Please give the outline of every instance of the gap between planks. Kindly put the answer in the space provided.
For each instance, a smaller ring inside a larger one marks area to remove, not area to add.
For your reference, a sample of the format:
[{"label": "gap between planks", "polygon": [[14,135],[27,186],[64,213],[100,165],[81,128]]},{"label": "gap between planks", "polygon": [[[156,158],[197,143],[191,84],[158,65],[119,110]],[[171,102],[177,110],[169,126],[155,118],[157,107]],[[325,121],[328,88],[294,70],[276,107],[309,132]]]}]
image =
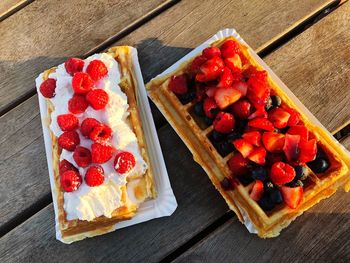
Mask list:
[{"label": "gap between planks", "polygon": [[[25,7],[35,1],[36,0],[22,0],[15,4],[11,7],[9,8],[5,11],[1,13],[0,14],[0,22],[11,16]],[[0,0],[3,1],[7,1],[5,0]]]}]

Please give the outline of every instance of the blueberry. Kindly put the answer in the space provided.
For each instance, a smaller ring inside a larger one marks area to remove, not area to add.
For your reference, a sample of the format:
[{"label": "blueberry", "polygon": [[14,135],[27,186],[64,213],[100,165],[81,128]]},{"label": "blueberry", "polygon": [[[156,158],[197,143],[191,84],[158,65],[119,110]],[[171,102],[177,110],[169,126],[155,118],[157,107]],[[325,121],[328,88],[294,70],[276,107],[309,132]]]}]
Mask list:
[{"label": "blueberry", "polygon": [[304,184],[303,183],[301,180],[297,180],[295,179],[291,182],[286,184],[286,186],[291,187],[295,187],[302,186],[302,188]]},{"label": "blueberry", "polygon": [[199,103],[195,104],[194,108],[194,112],[197,116],[201,117],[205,116],[205,114],[203,108],[203,103],[201,102],[197,102]]},{"label": "blueberry", "polygon": [[234,131],[230,133],[226,136],[226,139],[231,142],[236,139],[240,138],[241,136],[241,134],[235,131]]},{"label": "blueberry", "polygon": [[221,185],[224,190],[229,190],[233,188],[231,181],[231,180],[226,177],[221,181]]},{"label": "blueberry", "polygon": [[179,99],[182,104],[184,105],[192,101],[196,96],[195,92],[194,90],[190,90],[188,93],[181,95],[179,95]]},{"label": "blueberry", "polygon": [[267,171],[265,167],[259,166],[261,167],[258,167],[252,171],[252,178],[256,180],[258,180],[265,181],[267,178]]},{"label": "blueberry", "polygon": [[275,188],[272,182],[270,181],[268,181],[264,183],[264,191],[267,193],[269,193],[275,189]]},{"label": "blueberry", "polygon": [[281,105],[282,101],[280,97],[278,96],[271,96],[272,104],[273,107],[279,107]]},{"label": "blueberry", "polygon": [[275,128],[274,132],[284,134],[286,134],[289,128],[290,127],[284,127],[286,128],[282,128],[278,129],[280,128]]},{"label": "blueberry", "polygon": [[275,204],[279,204],[283,202],[283,200],[281,192],[276,188],[272,190],[269,194],[270,200]]},{"label": "blueberry", "polygon": [[271,200],[269,195],[264,195],[259,201],[258,203],[260,206],[264,211],[268,211],[272,210],[275,206],[275,203]]},{"label": "blueberry", "polygon": [[235,149],[232,143],[229,142],[225,140],[217,143],[216,142],[216,147],[220,155],[224,157],[230,153]]},{"label": "blueberry", "polygon": [[212,137],[214,141],[219,142],[217,141],[222,141],[224,139],[225,135],[221,133],[216,131],[215,129],[212,133]]},{"label": "blueberry", "polygon": [[210,110],[211,114],[215,117],[220,111],[220,109],[218,108],[214,108]]},{"label": "blueberry", "polygon": [[238,178],[241,183],[245,186],[253,182],[254,181],[249,174],[245,174],[243,175],[239,175]]},{"label": "blueberry", "polygon": [[305,180],[308,176],[308,171],[306,167],[304,166],[296,166],[295,169],[296,174],[295,179],[298,180]]},{"label": "blueberry", "polygon": [[265,110],[267,111],[271,109],[272,107],[272,101],[271,97],[269,97],[267,102],[265,106]]},{"label": "blueberry", "polygon": [[326,171],[329,167],[329,164],[327,160],[322,158],[316,158],[315,160],[308,163],[307,164],[314,173],[322,173]]},{"label": "blueberry", "polygon": [[204,122],[207,123],[205,124],[209,126],[212,125],[213,121],[214,120],[206,116],[204,118]]},{"label": "blueberry", "polygon": [[247,125],[247,120],[238,119],[236,122],[235,129],[236,132],[243,134],[244,131]]}]

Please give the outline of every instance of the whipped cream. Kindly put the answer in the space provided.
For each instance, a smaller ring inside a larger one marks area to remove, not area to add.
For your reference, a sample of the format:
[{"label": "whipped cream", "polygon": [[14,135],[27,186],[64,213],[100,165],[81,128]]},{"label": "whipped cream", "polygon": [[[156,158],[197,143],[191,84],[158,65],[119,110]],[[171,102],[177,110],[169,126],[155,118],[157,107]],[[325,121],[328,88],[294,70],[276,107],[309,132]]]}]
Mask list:
[{"label": "whipped cream", "polygon": [[[90,221],[97,217],[102,216],[111,217],[114,210],[124,204],[121,201],[121,187],[127,183],[126,177],[133,173],[144,174],[147,169],[147,164],[143,159],[138,146],[137,138],[129,124],[127,119],[129,115],[128,108],[129,107],[126,94],[122,91],[119,85],[121,77],[118,63],[111,55],[104,53],[93,55],[84,60],[83,72],[92,60],[99,59],[105,64],[108,69],[108,75],[95,83],[94,88],[102,88],[108,93],[109,101],[105,109],[98,111],[89,106],[83,114],[76,114],[80,124],[87,117],[94,118],[101,122],[107,124],[112,130],[112,137],[110,143],[117,151],[126,151],[130,152],[134,155],[136,162],[135,166],[128,174],[120,174],[115,171],[113,162],[114,156],[108,161],[100,165],[104,168],[105,180],[102,185],[95,187],[88,186],[84,181],[77,191],[64,193],[64,208],[66,212],[68,220],[77,219]],[[68,102],[74,93],[72,87],[72,77],[67,73],[63,63],[48,77],[56,79],[56,87],[55,91],[56,95],[51,100],[55,108],[51,115],[51,120],[50,129],[57,138],[63,133],[57,123],[57,116],[63,114],[69,113],[68,108]],[[78,167],[73,158],[73,152],[62,149],[60,160],[65,159],[70,162],[75,166],[79,168],[79,172],[84,179],[87,168]],[[91,150],[92,141],[86,138],[77,129],[80,139],[80,145]],[[43,82],[41,74],[36,80],[37,88]]]}]

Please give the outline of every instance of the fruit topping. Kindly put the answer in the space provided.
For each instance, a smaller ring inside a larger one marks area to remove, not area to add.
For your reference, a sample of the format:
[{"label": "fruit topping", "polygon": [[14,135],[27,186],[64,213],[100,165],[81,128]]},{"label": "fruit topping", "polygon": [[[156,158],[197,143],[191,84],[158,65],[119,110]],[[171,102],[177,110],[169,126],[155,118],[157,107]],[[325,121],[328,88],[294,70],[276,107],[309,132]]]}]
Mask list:
[{"label": "fruit topping", "polygon": [[217,56],[219,57],[221,56],[221,52],[219,48],[217,47],[207,47],[209,48],[205,48],[202,52],[202,55],[208,59],[210,59]]},{"label": "fruit topping", "polygon": [[212,125],[213,121],[213,118],[210,118],[206,116],[205,115],[204,120],[205,124],[209,126]]},{"label": "fruit topping", "polygon": [[288,126],[294,126],[298,124],[300,120],[300,113],[295,110],[291,108],[286,107],[284,110],[288,112],[290,115],[290,117],[288,121]]},{"label": "fruit topping", "polygon": [[244,158],[240,153],[237,153],[231,157],[228,161],[228,165],[231,171],[234,176],[238,176],[246,174],[249,172],[249,165],[250,161]]},{"label": "fruit topping", "polygon": [[104,63],[100,60],[94,60],[90,62],[86,69],[86,71],[91,77],[94,81],[96,81],[104,77],[108,74],[108,70]]},{"label": "fruit topping", "polygon": [[229,57],[224,59],[224,64],[233,72],[240,72],[242,69],[242,62],[240,56],[237,54],[233,55],[235,56]]},{"label": "fruit topping", "polygon": [[279,129],[284,128],[288,125],[288,121],[291,115],[286,111],[281,108],[277,107],[269,111],[268,115],[268,119],[273,123],[274,127],[279,128]]},{"label": "fruit topping", "polygon": [[249,85],[247,93],[247,97],[249,100],[256,108],[263,107],[266,105],[270,96],[270,89],[268,85],[266,72],[265,74],[260,71],[255,72],[257,73],[252,74],[248,80],[248,85]]},{"label": "fruit topping", "polygon": [[314,173],[322,173],[326,171],[329,167],[329,162],[324,158],[316,158],[315,160],[308,163],[307,164]]},{"label": "fruit topping", "polygon": [[264,181],[266,180],[268,175],[267,170],[266,168],[262,166],[258,166],[257,168],[253,170],[251,175],[254,180],[259,180]]},{"label": "fruit topping", "polygon": [[231,86],[233,82],[233,76],[230,69],[228,67],[224,67],[223,70],[222,74],[219,77],[219,81],[217,87],[222,88],[227,88],[231,87]]},{"label": "fruit topping", "polygon": [[294,209],[301,203],[303,196],[303,189],[301,186],[293,187],[282,186],[281,189],[282,194],[284,202],[291,208]]},{"label": "fruit topping", "polygon": [[225,58],[232,57],[235,55],[240,53],[240,49],[238,43],[236,41],[232,40],[227,40],[222,44],[220,48],[222,56],[223,57]]},{"label": "fruit topping", "polygon": [[52,78],[47,78],[49,79],[44,80],[41,84],[39,88],[40,91],[42,95],[46,98],[53,98],[55,95],[56,84],[56,80]]},{"label": "fruit topping", "polygon": [[240,91],[239,90],[235,88],[230,87],[228,88],[218,88],[215,94],[214,98],[216,102],[220,109],[224,109],[227,107],[240,99],[242,95]]},{"label": "fruit topping", "polygon": [[193,109],[195,114],[199,117],[204,117],[205,115],[203,107],[203,102],[197,102],[194,106],[194,108]]},{"label": "fruit topping", "polygon": [[285,143],[283,147],[283,150],[289,162],[296,162],[299,156],[299,148],[300,136],[298,135],[294,135],[286,134],[285,137]]},{"label": "fruit topping", "polygon": [[245,82],[240,82],[242,81],[238,82],[237,82],[232,85],[232,87],[238,89],[241,93],[243,98],[244,97],[245,97],[247,93],[248,88],[248,84]]},{"label": "fruit topping", "polygon": [[86,118],[81,124],[80,130],[83,136],[88,137],[94,128],[96,126],[100,124],[100,122],[93,118]]},{"label": "fruit topping", "polygon": [[100,110],[105,108],[109,100],[109,96],[108,96],[107,92],[102,89],[94,89],[90,91],[89,91],[86,96],[86,99],[91,107],[96,110]]},{"label": "fruit topping", "polygon": [[219,153],[220,155],[224,157],[233,151],[234,151],[234,147],[232,143],[228,140],[224,140],[222,141],[213,143],[215,147]]},{"label": "fruit topping", "polygon": [[92,161],[94,163],[101,164],[107,162],[112,157],[115,150],[112,146],[98,143],[94,143],[91,145],[91,149]]},{"label": "fruit topping", "polygon": [[199,72],[200,67],[203,63],[207,61],[207,58],[204,56],[202,55],[195,57],[191,64],[191,71],[195,73]]},{"label": "fruit topping", "polygon": [[265,151],[264,147],[255,147],[250,153],[248,156],[248,159],[260,165],[265,165],[266,159],[265,161],[266,153],[266,149]]},{"label": "fruit topping", "polygon": [[79,114],[85,112],[86,108],[88,107],[88,103],[83,95],[79,95],[75,94],[68,102],[68,109],[71,113],[75,114]]},{"label": "fruit topping", "polygon": [[234,140],[233,143],[234,147],[241,153],[244,158],[247,158],[252,152],[254,148],[254,146],[250,143],[246,141],[243,139],[236,139],[238,140]]},{"label": "fruit topping", "polygon": [[266,157],[267,165],[272,166],[274,163],[279,162],[285,162],[286,160],[285,161],[285,156],[282,154],[278,153],[274,153],[268,152]]},{"label": "fruit topping", "polygon": [[267,114],[266,110],[263,108],[258,108],[257,110],[250,115],[249,116],[248,118],[249,120],[257,118],[267,118],[268,115]]},{"label": "fruit topping", "polygon": [[201,102],[206,96],[206,90],[205,86],[200,83],[196,83],[195,86],[195,97],[197,102]]},{"label": "fruit topping", "polygon": [[229,132],[231,133],[227,134],[227,137],[226,137],[228,141],[232,143],[234,141],[232,140],[238,139],[242,136],[241,135],[239,132],[235,131],[232,131],[234,132]]},{"label": "fruit topping", "polygon": [[93,85],[94,84],[92,78],[86,73],[82,72],[78,72],[74,74],[72,81],[72,87],[75,93],[78,94],[84,94],[88,92],[92,89]]},{"label": "fruit topping", "polygon": [[100,166],[95,165],[90,167],[89,167],[87,171],[86,170],[85,178],[84,178],[87,185],[91,187],[99,186],[99,185],[103,184],[104,180],[104,171],[102,167]]},{"label": "fruit topping", "polygon": [[282,185],[290,182],[295,178],[296,174],[296,173],[293,167],[283,162],[277,162],[272,165],[270,175],[272,182],[278,185]]},{"label": "fruit topping", "polygon": [[89,136],[89,137],[92,141],[100,143],[104,143],[108,141],[111,138],[112,134],[112,130],[108,125],[102,124],[97,124],[90,133]]},{"label": "fruit topping", "polygon": [[121,174],[127,173],[131,171],[134,167],[136,162],[133,154],[129,152],[121,152],[117,154],[114,160],[114,167],[117,172]]},{"label": "fruit topping", "polygon": [[215,95],[217,88],[216,86],[208,86],[205,88],[205,92],[207,96],[211,98],[215,96]]},{"label": "fruit topping", "polygon": [[58,138],[58,143],[60,147],[68,151],[74,151],[77,146],[80,142],[80,139],[78,133],[75,131],[69,131],[62,133]]},{"label": "fruit topping", "polygon": [[232,178],[228,178],[226,176],[220,183],[222,188],[225,190],[232,190],[234,188],[234,184]]},{"label": "fruit topping", "polygon": [[71,114],[63,114],[57,116],[57,122],[59,126],[62,131],[71,131],[77,129],[79,125],[79,123],[78,119],[75,115]]},{"label": "fruit topping", "polygon": [[211,135],[211,138],[216,142],[222,141],[225,137],[225,134],[219,132],[215,130],[214,129]]},{"label": "fruit topping", "polygon": [[261,136],[259,132],[257,131],[250,131],[252,132],[247,132],[242,135],[242,138],[246,140],[248,142],[256,146],[261,146]]},{"label": "fruit topping", "polygon": [[200,71],[196,76],[196,80],[200,82],[205,82],[214,80],[221,75],[222,72],[224,67],[224,63],[220,57],[213,57],[205,62],[199,67]]},{"label": "fruit topping", "polygon": [[261,199],[264,193],[264,185],[262,181],[258,180],[256,180],[251,190],[250,195],[250,196],[253,200],[258,201]]},{"label": "fruit topping", "polygon": [[306,167],[304,166],[296,166],[295,169],[296,174],[295,179],[300,180],[306,180],[309,174],[308,175],[308,171]]},{"label": "fruit topping", "polygon": [[84,66],[84,61],[82,59],[76,58],[70,58],[65,61],[64,65],[67,72],[69,74],[72,76],[76,73],[82,71]]},{"label": "fruit topping", "polygon": [[317,144],[315,139],[311,139],[313,140],[307,141],[301,140],[299,144],[299,154],[298,161],[303,164],[314,160],[316,158],[317,150]]},{"label": "fruit topping", "polygon": [[274,95],[270,97],[271,99],[271,101],[272,107],[276,108],[274,107],[279,107],[281,105],[282,101],[280,97],[275,95]]},{"label": "fruit topping", "polygon": [[277,204],[279,204],[283,202],[283,198],[281,193],[279,189],[275,188],[273,189],[269,192],[269,196],[272,203]]},{"label": "fruit topping", "polygon": [[267,151],[274,153],[276,153],[283,152],[283,148],[285,143],[285,135],[283,134],[272,132],[264,132],[262,136],[262,140],[263,144]]},{"label": "fruit topping", "polygon": [[82,168],[89,166],[91,163],[91,154],[90,150],[84,147],[79,146],[78,145],[74,151],[73,156],[73,158],[74,160],[79,167],[84,167]]},{"label": "fruit topping", "polygon": [[77,190],[80,186],[82,182],[82,179],[80,175],[77,171],[72,170],[68,170],[61,174],[60,175],[60,182],[61,186],[65,192],[72,192]]},{"label": "fruit topping", "polygon": [[215,117],[214,114],[218,108],[218,107],[214,99],[212,98],[206,98],[204,101],[203,105],[203,109],[205,114],[208,118],[213,118]]},{"label": "fruit topping", "polygon": [[190,91],[185,94],[179,95],[178,96],[178,97],[181,103],[184,105],[192,101],[196,98],[196,92],[193,90],[188,90]]},{"label": "fruit topping", "polygon": [[178,95],[182,95],[187,93],[188,91],[187,79],[187,75],[185,74],[181,74],[183,75],[173,76],[171,78],[169,84],[169,89],[173,92]]},{"label": "fruit topping", "polygon": [[60,161],[59,166],[59,173],[60,175],[66,171],[70,170],[77,171],[79,170],[73,165],[73,164],[69,162],[65,159],[64,159]]},{"label": "fruit topping", "polygon": [[241,118],[242,119],[246,119],[251,115],[252,109],[251,103],[247,100],[244,99],[240,100],[231,105],[231,110],[235,117]]},{"label": "fruit topping", "polygon": [[268,194],[264,195],[263,196],[258,202],[259,206],[265,211],[269,211],[273,209],[275,207],[275,203],[273,202]]},{"label": "fruit topping", "polygon": [[274,128],[272,123],[268,120],[260,117],[261,118],[257,118],[248,121],[248,126],[255,128],[256,128],[268,131],[274,131]]},{"label": "fruit topping", "polygon": [[301,141],[308,141],[309,133],[307,127],[306,127],[303,125],[294,125],[296,126],[292,126],[288,129],[287,133],[293,135],[299,135]]},{"label": "fruit topping", "polygon": [[215,130],[221,133],[230,133],[234,128],[235,124],[235,120],[232,114],[225,112],[219,112],[216,116],[214,120],[213,125],[214,130]]}]

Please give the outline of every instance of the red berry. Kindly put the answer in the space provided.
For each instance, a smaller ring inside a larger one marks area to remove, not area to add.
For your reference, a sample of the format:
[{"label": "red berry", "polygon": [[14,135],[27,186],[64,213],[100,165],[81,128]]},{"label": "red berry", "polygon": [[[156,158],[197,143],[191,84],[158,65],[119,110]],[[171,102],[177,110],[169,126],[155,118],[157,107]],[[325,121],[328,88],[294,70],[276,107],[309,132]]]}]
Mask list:
[{"label": "red berry", "polygon": [[99,143],[95,143],[91,145],[91,149],[92,161],[94,163],[101,164],[107,162],[112,157],[115,150],[112,146],[108,145],[103,145]]},{"label": "red berry", "polygon": [[234,103],[240,99],[242,95],[240,91],[237,89],[230,87],[228,88],[221,88],[217,89],[217,90],[214,97],[215,100],[220,109],[223,109]]},{"label": "red berry", "polygon": [[285,160],[284,155],[283,155],[279,153],[274,153],[268,152],[266,156],[266,160],[268,165],[271,166],[275,163],[278,162],[284,162]]},{"label": "red berry", "polygon": [[57,122],[62,131],[71,131],[77,129],[79,124],[78,118],[74,115],[72,114],[63,114],[57,116]]},{"label": "red berry", "polygon": [[299,144],[299,155],[298,160],[300,164],[303,164],[312,161],[316,158],[317,150],[317,144],[315,139],[311,139],[313,140],[307,141],[301,140]]},{"label": "red berry", "polygon": [[257,131],[250,131],[252,132],[247,132],[242,135],[242,138],[248,142],[256,146],[261,146],[261,134]]},{"label": "red berry", "polygon": [[248,159],[256,163],[261,165],[265,165],[266,159],[266,149],[265,151],[264,147],[255,147],[250,153],[248,156]]},{"label": "red berry", "polygon": [[81,124],[80,130],[83,136],[88,137],[89,137],[90,133],[93,131],[94,127],[100,124],[100,122],[93,118],[86,118]]},{"label": "red berry", "polygon": [[273,131],[274,129],[273,124],[268,120],[264,118],[256,118],[252,120],[251,119],[248,123],[248,126],[264,130],[269,131]]},{"label": "red berry", "polygon": [[237,89],[241,92],[242,96],[242,97],[246,96],[248,88],[248,84],[245,82],[238,81],[234,83],[233,83],[232,87]]},{"label": "red berry", "polygon": [[209,48],[205,48],[202,52],[203,56],[207,58],[208,59],[210,59],[216,56],[220,57],[221,56],[221,52],[219,48],[217,47],[207,47]]},{"label": "red berry", "polygon": [[96,110],[100,110],[105,108],[109,100],[109,96],[108,96],[107,92],[102,89],[94,89],[90,91],[89,91],[87,95],[86,94],[86,99],[89,103],[92,108]]},{"label": "red berry", "polygon": [[301,140],[305,141],[309,141],[308,140],[309,133],[307,127],[303,125],[294,125],[296,126],[292,126],[288,129],[287,133],[293,135],[299,135]]},{"label": "red berry", "polygon": [[86,73],[82,72],[78,72],[74,74],[72,81],[72,87],[75,93],[78,94],[84,94],[88,92],[92,89],[93,85],[94,84],[92,78]]},{"label": "red berry", "polygon": [[243,99],[238,101],[231,106],[232,112],[236,118],[237,117],[243,119],[247,119],[251,113],[252,109],[251,103],[245,99]]},{"label": "red berry", "polygon": [[277,162],[272,165],[270,174],[270,178],[274,184],[281,185],[291,182],[295,178],[296,172],[295,174],[295,169],[291,166],[283,162]]},{"label": "red berry", "polygon": [[301,186],[295,187],[290,187],[282,186],[281,189],[280,188],[283,198],[284,202],[291,208],[294,209],[300,204],[303,198],[303,189]]},{"label": "red berry", "polygon": [[279,128],[279,129],[284,128],[288,125],[288,121],[291,115],[286,111],[281,108],[277,107],[269,111],[268,115],[268,119],[273,123],[274,127]]},{"label": "red berry", "polygon": [[67,131],[60,135],[58,139],[58,143],[60,147],[68,151],[74,151],[77,145],[79,145],[80,141],[80,139],[78,133],[75,131]]},{"label": "red berry", "polygon": [[59,166],[59,173],[60,175],[69,170],[72,170],[78,172],[78,170],[73,164],[69,162],[65,159],[64,159],[60,161]]},{"label": "red berry", "polygon": [[248,164],[249,166],[249,160],[245,159],[240,153],[237,153],[229,159],[228,164],[229,167],[234,176],[238,176],[243,175],[248,173],[249,171]]},{"label": "red berry", "polygon": [[136,162],[135,159],[134,155],[128,152],[121,152],[117,154],[114,160],[114,167],[117,172],[121,174],[127,173],[127,172],[131,171],[134,167]]},{"label": "red berry", "polygon": [[89,136],[92,141],[100,143],[103,143],[107,141],[111,138],[112,134],[112,130],[108,125],[102,124],[97,124],[90,133],[90,135]]},{"label": "red berry", "polygon": [[46,98],[51,98],[55,96],[56,80],[51,78],[49,78],[42,82],[39,89],[42,95]]},{"label": "red berry", "polygon": [[240,49],[238,43],[237,43],[233,40],[227,40],[222,44],[220,49],[221,51],[222,56],[225,58],[232,57],[236,54],[240,53]]},{"label": "red berry", "polygon": [[222,88],[226,88],[231,87],[231,86],[233,82],[233,76],[230,69],[228,67],[224,67],[223,70],[222,74],[220,75],[219,80],[217,87]]},{"label": "red berry", "polygon": [[205,86],[200,83],[196,83],[195,85],[196,99],[198,101],[203,101],[206,96],[206,90]]},{"label": "red berry", "polygon": [[199,71],[200,67],[203,63],[207,61],[207,58],[205,56],[201,55],[196,57],[195,57],[191,64],[191,71],[195,73],[197,73]]},{"label": "red berry", "polygon": [[88,186],[93,187],[101,185],[104,181],[104,171],[102,167],[100,166],[95,165],[88,168],[85,175],[85,181]]},{"label": "red berry", "polygon": [[240,152],[244,158],[246,158],[250,155],[254,148],[254,146],[250,143],[246,141],[243,139],[236,139],[233,143],[233,144],[236,149],[236,150]]},{"label": "red berry", "polygon": [[242,68],[242,62],[240,56],[237,54],[236,53],[233,57],[229,57],[224,59],[224,62],[226,66],[232,70],[232,72],[241,72]]},{"label": "red berry", "polygon": [[252,74],[251,76],[248,80],[248,86],[247,97],[250,102],[257,108],[261,107],[265,107],[265,106],[268,101],[270,94],[270,90],[267,79],[267,74],[265,78],[265,73],[261,73],[257,74]]},{"label": "red berry", "polygon": [[217,88],[216,86],[208,86],[205,88],[205,92],[207,96],[211,98],[215,96],[215,95]]},{"label": "red berry", "polygon": [[60,180],[61,186],[65,192],[72,192],[77,190],[80,186],[82,182],[82,179],[80,175],[77,171],[71,170],[67,170],[69,171],[66,171],[60,175]]},{"label": "red berry", "polygon": [[71,113],[75,114],[79,114],[85,112],[86,108],[88,107],[88,103],[85,98],[85,96],[81,95],[77,95],[75,94],[68,102],[68,109]]},{"label": "red berry", "polygon": [[182,95],[187,93],[188,92],[187,79],[187,75],[185,74],[181,74],[183,75],[173,76],[171,78],[169,84],[169,86],[168,86],[171,91],[178,95]]},{"label": "red berry", "polygon": [[264,183],[260,180],[256,180],[252,188],[250,193],[250,197],[255,201],[259,201],[262,197],[264,192]]},{"label": "red berry", "polygon": [[265,148],[266,148],[267,151],[274,153],[283,152],[283,149],[285,141],[285,135],[283,134],[272,132],[264,132],[262,136],[262,140]]},{"label": "red berry", "polygon": [[218,108],[218,107],[214,99],[212,98],[206,98],[204,101],[203,105],[203,109],[204,111],[206,116],[210,118],[214,118],[213,111]]},{"label": "red berry", "polygon": [[221,133],[228,133],[232,131],[233,131],[235,124],[235,120],[232,114],[225,112],[219,112],[216,116],[215,121],[214,119],[213,126],[214,130],[215,130]]},{"label": "red berry", "polygon": [[108,74],[108,70],[104,63],[100,60],[92,60],[87,67],[86,71],[94,81],[96,81],[104,77]]},{"label": "red berry", "polygon": [[286,107],[286,108],[283,109],[288,112],[290,115],[290,117],[288,121],[288,126],[293,126],[298,124],[300,120],[300,113],[295,110],[291,108]]},{"label": "red berry", "polygon": [[79,167],[86,167],[91,164],[91,154],[90,150],[84,147],[79,146],[74,150],[73,157],[73,158]]},{"label": "red berry", "polygon": [[286,156],[288,161],[294,163],[295,161],[296,163],[299,156],[299,148],[300,136],[298,135],[285,134],[285,142],[283,148],[283,150]]},{"label": "red berry", "polygon": [[208,60],[200,66],[200,71],[196,76],[196,80],[200,82],[205,82],[213,80],[220,76],[224,68],[224,64],[221,58],[219,57],[214,57]]},{"label": "red berry", "polygon": [[84,65],[84,61],[82,59],[76,58],[70,58],[66,60],[64,65],[65,65],[66,72],[72,76],[75,74],[73,73],[81,72],[83,69]]}]

